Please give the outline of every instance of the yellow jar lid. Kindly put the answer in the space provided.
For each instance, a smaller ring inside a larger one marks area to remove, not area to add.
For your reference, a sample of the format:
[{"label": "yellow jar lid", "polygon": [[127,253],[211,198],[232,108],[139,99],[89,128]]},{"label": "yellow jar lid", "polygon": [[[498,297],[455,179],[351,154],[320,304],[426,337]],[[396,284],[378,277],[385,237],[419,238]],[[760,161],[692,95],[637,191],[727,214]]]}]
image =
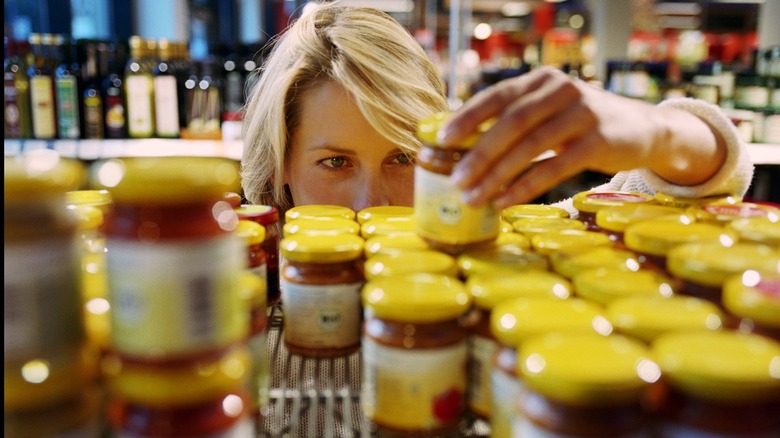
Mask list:
[{"label": "yellow jar lid", "polygon": [[[234,210],[240,219],[247,219],[256,220],[263,225],[267,225],[278,222],[278,210],[274,207],[268,205],[256,204],[243,204],[238,207],[234,208]],[[265,220],[258,220],[255,218],[261,218]]]},{"label": "yellow jar lid", "polygon": [[358,235],[360,232],[360,225],[354,220],[333,217],[325,219],[316,219],[306,218],[290,220],[285,223],[282,231],[284,237],[296,235],[312,235],[316,236],[325,235],[342,235],[346,234],[353,235]]},{"label": "yellow jar lid", "polygon": [[758,325],[780,329],[780,275],[763,275],[755,271],[747,271],[747,272],[729,277],[723,285],[722,304],[726,310],[737,316],[751,319]]},{"label": "yellow jar lid", "polygon": [[365,240],[365,248],[364,250],[366,258],[376,255],[383,254],[398,254],[403,252],[430,249],[426,241],[416,234],[402,234],[378,235]]},{"label": "yellow jar lid", "polygon": [[733,331],[712,332],[670,333],[660,336],[653,342],[651,350],[654,358],[660,366],[665,379],[681,392],[704,399],[723,402],[756,402],[771,398],[777,399],[780,389],[780,371],[777,366],[780,359],[780,345],[765,337]]},{"label": "yellow jar lid", "polygon": [[640,262],[637,256],[633,252],[609,246],[603,246],[584,250],[586,251],[569,253],[565,252],[554,253],[549,256],[553,271],[566,278],[572,278],[579,273],[586,270],[598,268],[606,268],[629,271],[636,271],[640,269]]},{"label": "yellow jar lid", "polygon": [[736,239],[736,235],[732,232],[714,224],[681,222],[656,219],[633,224],[626,229],[624,235],[624,243],[629,249],[646,254],[660,256],[666,256],[671,249],[681,244],[692,242],[719,242],[723,244],[732,244]]},{"label": "yellow jar lid", "polygon": [[4,164],[4,204],[10,204],[20,202],[27,202],[32,199],[53,195],[59,195],[64,197],[66,192],[77,189],[83,182],[86,173],[83,165],[79,161],[61,158],[56,152],[49,150],[42,150],[11,157],[5,157]]},{"label": "yellow jar lid", "polygon": [[487,248],[476,250],[471,250],[457,256],[457,267],[461,276],[465,278],[477,273],[497,271],[519,271],[533,269],[537,269],[544,270],[548,268],[548,262],[546,258],[529,250],[520,246],[509,244],[502,245],[494,245]]},{"label": "yellow jar lid", "polygon": [[747,241],[769,245],[780,248],[780,219],[774,219],[768,216],[760,216],[758,217],[736,219],[728,223],[727,228],[735,232],[739,237],[741,241]]},{"label": "yellow jar lid", "polygon": [[653,204],[625,204],[625,205],[603,208],[596,213],[596,225],[605,230],[622,233],[629,225],[643,221],[668,217],[676,218],[677,215],[685,214],[683,210],[678,208]]},{"label": "yellow jar lid", "polygon": [[244,219],[240,219],[234,232],[249,246],[261,244],[265,239],[265,227],[254,221]]},{"label": "yellow jar lid", "polygon": [[379,277],[391,277],[405,274],[418,273],[426,273],[447,275],[455,277],[458,273],[455,258],[443,252],[427,249],[428,250],[409,251],[396,254],[382,254],[373,256],[367,259],[364,264],[364,272],[367,280],[371,280]]},{"label": "yellow jar lid", "polygon": [[713,203],[700,206],[692,210],[698,220],[714,222],[721,224],[725,224],[736,219],[767,216],[777,221],[780,216],[780,208],[769,205],[749,202],[739,202],[734,204],[724,203]]},{"label": "yellow jar lid", "polygon": [[532,248],[539,254],[548,255],[558,252],[576,252],[583,251],[598,247],[604,247],[613,246],[613,241],[605,234],[598,232],[583,230],[570,229],[543,233],[531,237]]},{"label": "yellow jar lid", "polygon": [[667,256],[667,269],[671,274],[684,280],[704,285],[720,287],[729,276],[750,269],[769,274],[780,274],[780,250],[763,245],[750,243],[737,243],[731,246],[724,246],[718,243],[708,242],[704,243],[694,242],[680,245],[670,250]]},{"label": "yellow jar lid", "polygon": [[597,268],[583,271],[573,277],[572,282],[574,286],[575,295],[604,305],[608,304],[616,299],[629,296],[669,297],[675,293],[671,280],[654,271],[647,270],[629,271],[617,269]]},{"label": "yellow jar lid", "polygon": [[285,220],[289,221],[297,219],[309,219],[332,218],[338,218],[350,220],[355,220],[355,212],[350,208],[341,206],[331,205],[312,204],[293,207],[285,212]]},{"label": "yellow jar lid", "polygon": [[551,231],[575,229],[576,230],[586,230],[586,224],[576,219],[556,217],[531,217],[527,218],[522,218],[515,220],[512,224],[514,231],[530,237],[542,233]]},{"label": "yellow jar lid", "polygon": [[399,218],[412,217],[414,214],[414,208],[407,206],[378,206],[368,207],[361,210],[356,214],[357,221],[362,225],[364,223],[370,220],[388,218]]},{"label": "yellow jar lid", "polygon": [[537,204],[519,204],[507,207],[501,210],[500,215],[502,219],[510,223],[523,218],[543,217],[548,218],[569,218],[570,214],[565,209],[551,205]]},{"label": "yellow jar lid", "polygon": [[[441,112],[422,118],[418,123],[416,135],[419,140],[428,145],[435,146],[440,145],[437,137],[438,131],[442,124],[453,115],[448,112]],[[494,118],[484,122],[477,127],[477,131],[468,136],[457,145],[457,148],[469,148],[473,147],[481,136],[495,123]]]},{"label": "yellow jar lid", "polygon": [[362,300],[367,317],[385,319],[400,322],[423,323],[432,323],[455,319],[465,314],[471,306],[471,298],[464,285],[460,280],[447,275],[437,274],[418,273],[391,277],[379,277],[367,282],[362,289]]},{"label": "yellow jar lid", "polygon": [[466,286],[473,298],[475,306],[484,309],[492,309],[500,303],[508,299],[520,297],[530,297],[566,299],[573,295],[571,283],[566,279],[549,271],[541,270],[526,270],[514,272],[510,271],[504,272],[483,272],[469,276],[466,282]]},{"label": "yellow jar lid", "polygon": [[714,303],[694,297],[677,295],[668,297],[631,296],[615,299],[606,306],[606,314],[616,331],[642,340],[649,343],[662,334],[670,332],[690,332],[704,330],[716,331],[722,329],[724,315]]},{"label": "yellow jar lid", "polygon": [[499,219],[499,229],[500,233],[507,233],[514,232],[514,228],[513,228],[511,223],[503,219]]},{"label": "yellow jar lid", "polygon": [[97,229],[103,224],[104,218],[104,214],[102,210],[96,206],[85,204],[77,204],[75,205],[67,205],[66,210],[71,213],[76,220],[76,223],[79,229],[86,230]]},{"label": "yellow jar lid", "polygon": [[414,218],[410,217],[401,217],[397,218],[379,218],[364,222],[360,227],[360,235],[366,239],[371,237],[380,235],[403,234],[416,234],[416,222]]},{"label": "yellow jar lid", "polygon": [[494,245],[499,246],[509,245],[521,248],[527,250],[531,248],[531,244],[530,239],[526,236],[522,234],[515,232],[507,232],[503,233],[500,233],[496,238]]},{"label": "yellow jar lid", "polygon": [[720,195],[698,198],[685,198],[677,197],[659,192],[654,195],[654,199],[661,205],[685,209],[686,208],[693,207],[713,203],[721,203],[734,204],[739,202],[742,200],[740,197],[732,195]]},{"label": "yellow jar lid", "polygon": [[596,304],[578,298],[562,299],[555,299],[536,297],[519,297],[509,299],[497,304],[491,312],[490,319],[491,332],[501,344],[515,348],[519,347],[525,341],[535,336],[549,333],[570,332],[606,335],[612,333],[612,328],[601,307]]},{"label": "yellow jar lid", "polygon": [[280,242],[280,250],[282,255],[289,260],[302,262],[323,263],[344,262],[360,258],[363,252],[364,240],[358,236],[353,234],[331,235],[308,235],[302,234],[283,238]]},{"label": "yellow jar lid", "polygon": [[103,213],[108,212],[112,203],[111,195],[108,190],[93,190],[81,189],[81,190],[67,191],[65,201],[66,205],[90,205],[100,208]]},{"label": "yellow jar lid", "polygon": [[586,406],[598,406],[622,404],[634,404],[640,400],[648,386],[659,379],[661,374],[658,365],[651,359],[649,349],[639,341],[622,335],[600,336],[596,334],[570,333],[552,333],[527,340],[521,345],[518,360],[518,373],[528,388],[550,399],[571,405]]},{"label": "yellow jar lid", "polygon": [[253,309],[261,309],[265,310],[267,306],[267,290],[268,282],[263,278],[255,274],[248,270],[243,270],[239,278],[238,286],[240,289],[240,296],[242,300],[248,304],[246,308]]},{"label": "yellow jar lid", "polygon": [[221,199],[225,192],[238,191],[240,186],[238,163],[230,159],[211,157],[187,157],[168,156],[164,157],[143,157],[112,159],[99,162],[91,169],[92,186],[109,191],[115,203],[155,204],[160,203],[177,205],[207,200]]},{"label": "yellow jar lid", "polygon": [[156,407],[170,407],[196,404],[216,397],[245,384],[250,374],[251,361],[248,347],[242,344],[237,344],[220,357],[194,360],[178,366],[152,366],[125,362],[115,355],[107,356],[102,363],[102,369],[110,392],[114,395],[135,403]]},{"label": "yellow jar lid", "polygon": [[639,203],[650,204],[655,202],[653,196],[647,194],[635,192],[613,191],[584,191],[574,195],[572,199],[574,207],[581,212],[595,213],[602,208]]}]

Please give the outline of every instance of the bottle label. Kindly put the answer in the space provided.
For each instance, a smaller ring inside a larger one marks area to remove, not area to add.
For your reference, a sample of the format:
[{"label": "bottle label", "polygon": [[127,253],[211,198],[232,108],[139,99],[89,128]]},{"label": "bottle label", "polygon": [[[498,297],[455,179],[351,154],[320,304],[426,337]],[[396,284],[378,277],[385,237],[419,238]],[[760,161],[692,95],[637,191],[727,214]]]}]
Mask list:
[{"label": "bottle label", "polygon": [[45,357],[62,350],[76,347],[84,341],[85,337],[82,321],[82,296],[79,288],[81,272],[79,250],[75,239],[68,237],[41,239],[34,242],[18,242],[6,240],[4,247],[4,360],[28,360],[35,357]]},{"label": "bottle label", "polygon": [[105,112],[106,138],[122,138],[126,136],[126,115],[124,103],[121,95],[116,95],[108,94],[105,99]]},{"label": "bottle label", "polygon": [[284,333],[285,341],[304,348],[342,348],[360,344],[361,307],[360,292],[364,282],[358,282],[346,284],[326,285],[297,284],[282,279],[281,285],[284,308]]},{"label": "bottle label", "polygon": [[414,208],[417,225],[417,232],[424,238],[448,244],[461,244],[484,241],[497,237],[500,230],[499,213],[488,203],[479,207],[473,207],[461,201],[462,192],[450,182],[448,176],[432,172],[417,166],[415,170]]},{"label": "bottle label", "polygon": [[56,137],[56,122],[53,81],[51,77],[45,76],[36,76],[30,79],[31,104],[33,125],[33,134],[35,138],[42,139],[52,139]]},{"label": "bottle label", "polygon": [[464,396],[466,381],[467,344],[465,340],[446,347],[408,350],[381,345],[372,339],[364,337],[362,345],[363,361],[363,378],[361,390],[361,403],[364,413],[371,419],[379,423],[401,429],[414,430],[426,430],[452,426],[460,417],[464,407]]},{"label": "bottle label", "polygon": [[154,125],[152,101],[152,95],[153,85],[150,77],[143,75],[128,75],[125,80],[127,91],[128,132],[131,137],[149,137],[153,135],[154,131]]},{"label": "bottle label", "polygon": [[520,395],[523,390],[523,386],[520,380],[514,377],[509,375],[500,369],[494,368],[491,373],[491,408],[490,413],[491,437],[500,438],[512,438],[512,423],[520,415],[519,404]]},{"label": "bottle label", "polygon": [[4,74],[4,136],[7,138],[22,138],[21,111],[19,103],[19,92],[16,86],[16,78],[14,74],[9,72]]},{"label": "bottle label", "polygon": [[224,347],[246,337],[249,325],[249,310],[242,295],[238,281],[244,262],[238,238],[234,236],[221,236],[213,239],[193,241],[180,241],[150,244],[142,242],[108,238],[105,245],[110,249],[106,255],[110,301],[112,305],[112,344],[119,352],[138,357],[161,357],[183,355]]},{"label": "bottle label", "polygon": [[75,76],[60,77],[55,81],[56,89],[57,116],[60,138],[71,139],[78,139],[81,135],[79,115],[78,86]]},{"label": "bottle label", "polygon": [[155,76],[154,81],[155,119],[156,132],[159,137],[178,137],[180,129],[179,124],[178,101],[176,80],[174,76]]},{"label": "bottle label", "polygon": [[87,91],[84,100],[84,105],[85,109],[84,113],[85,123],[85,137],[89,139],[99,139],[104,137],[103,124],[103,111],[101,97],[94,89]]},{"label": "bottle label", "polygon": [[764,135],[764,142],[771,144],[780,144],[780,114],[766,116],[765,120]]},{"label": "bottle label", "polygon": [[497,344],[494,340],[478,335],[472,335],[469,340],[470,344],[470,365],[469,370],[470,374],[469,383],[469,407],[478,414],[485,416],[490,416],[491,391],[490,380],[493,358],[498,348]]},{"label": "bottle label", "polygon": [[769,101],[769,90],[767,87],[757,86],[742,86],[735,89],[735,104],[739,106],[751,108],[762,108],[768,105]]}]

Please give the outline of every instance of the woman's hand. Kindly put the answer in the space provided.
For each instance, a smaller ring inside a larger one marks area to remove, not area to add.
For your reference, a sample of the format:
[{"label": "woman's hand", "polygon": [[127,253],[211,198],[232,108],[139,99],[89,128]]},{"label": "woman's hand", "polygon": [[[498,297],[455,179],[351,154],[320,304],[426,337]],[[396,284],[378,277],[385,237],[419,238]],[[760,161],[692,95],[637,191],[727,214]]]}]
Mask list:
[{"label": "woman's hand", "polygon": [[[620,96],[571,78],[560,71],[550,68],[541,68],[524,75],[503,81],[477,94],[460,108],[441,130],[439,140],[444,144],[456,144],[472,132],[485,120],[496,117],[496,122],[456,167],[451,178],[464,190],[465,201],[475,205],[492,200],[497,208],[529,202],[565,180],[587,170],[611,174],[624,170],[646,167],[674,184],[694,185],[705,181],[719,169],[725,157],[725,147],[706,123],[692,114],[672,108],[660,108],[644,102]],[[547,151],[552,151],[556,154],[551,158],[535,162],[535,158]]]}]

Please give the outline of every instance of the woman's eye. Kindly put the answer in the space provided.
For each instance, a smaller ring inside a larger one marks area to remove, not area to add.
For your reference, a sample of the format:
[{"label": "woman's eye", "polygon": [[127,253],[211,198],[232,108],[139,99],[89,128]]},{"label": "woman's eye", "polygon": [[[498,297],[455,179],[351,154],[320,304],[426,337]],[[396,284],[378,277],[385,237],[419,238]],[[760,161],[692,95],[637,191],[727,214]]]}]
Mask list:
[{"label": "woman's eye", "polygon": [[346,159],[343,157],[329,157],[331,158],[324,159],[321,163],[329,167],[335,168],[339,168],[344,166],[346,163]]},{"label": "woman's eye", "polygon": [[400,164],[409,164],[413,163],[413,161],[412,157],[406,154],[400,154],[396,157],[396,161]]}]

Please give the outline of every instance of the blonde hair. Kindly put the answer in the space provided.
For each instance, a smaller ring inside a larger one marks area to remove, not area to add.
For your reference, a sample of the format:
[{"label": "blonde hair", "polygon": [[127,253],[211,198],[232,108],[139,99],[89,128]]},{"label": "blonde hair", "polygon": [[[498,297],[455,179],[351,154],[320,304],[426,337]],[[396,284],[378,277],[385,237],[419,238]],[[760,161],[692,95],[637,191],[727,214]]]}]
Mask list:
[{"label": "blonde hair", "polygon": [[335,3],[309,3],[302,16],[275,39],[269,56],[257,72],[259,76],[245,108],[241,173],[244,195],[251,203],[275,206],[282,214],[293,205],[282,183],[282,173],[293,133],[300,124],[300,99],[311,87],[330,81],[338,82],[354,97],[362,114],[379,133],[413,156],[421,145],[414,135],[418,120],[432,113],[445,110],[447,105],[443,83],[436,67],[419,44],[403,26],[389,15],[377,9],[345,6]]}]

